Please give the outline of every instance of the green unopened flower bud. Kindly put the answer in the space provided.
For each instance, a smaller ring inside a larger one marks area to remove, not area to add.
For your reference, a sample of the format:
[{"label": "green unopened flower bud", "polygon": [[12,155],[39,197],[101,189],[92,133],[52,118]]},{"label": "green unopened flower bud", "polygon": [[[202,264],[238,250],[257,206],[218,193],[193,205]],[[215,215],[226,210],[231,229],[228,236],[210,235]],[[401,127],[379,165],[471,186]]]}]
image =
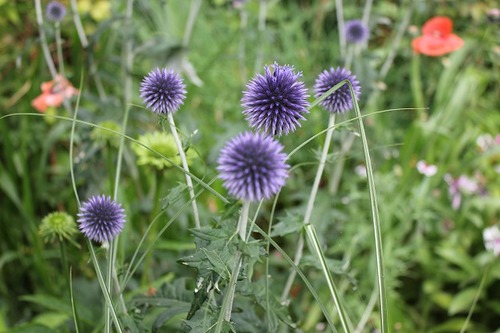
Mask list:
[{"label": "green unopened flower bud", "polygon": [[42,219],[42,222],[39,228],[39,233],[43,238],[46,243],[55,241],[56,239],[62,241],[65,239],[71,240],[72,236],[78,233],[78,230],[74,218],[68,214],[64,212],[55,212],[49,214]]}]

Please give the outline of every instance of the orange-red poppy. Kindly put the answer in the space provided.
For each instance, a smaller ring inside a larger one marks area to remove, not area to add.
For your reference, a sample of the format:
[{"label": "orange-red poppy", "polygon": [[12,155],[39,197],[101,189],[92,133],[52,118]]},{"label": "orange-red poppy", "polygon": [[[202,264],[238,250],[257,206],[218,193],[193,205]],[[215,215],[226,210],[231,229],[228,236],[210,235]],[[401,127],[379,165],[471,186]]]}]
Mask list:
[{"label": "orange-red poppy", "polygon": [[32,102],[32,106],[40,112],[44,112],[50,107],[57,107],[61,105],[65,99],[71,98],[74,95],[78,94],[78,90],[72,86],[70,82],[62,76],[58,75],[55,80],[50,81],[42,83],[41,86],[42,94],[36,98]]},{"label": "orange-red poppy", "polygon": [[412,47],[415,52],[430,56],[441,56],[454,51],[462,47],[464,42],[460,37],[452,33],[453,27],[453,21],[447,17],[438,16],[430,19],[425,23],[422,29],[423,35],[416,38],[412,41]]}]

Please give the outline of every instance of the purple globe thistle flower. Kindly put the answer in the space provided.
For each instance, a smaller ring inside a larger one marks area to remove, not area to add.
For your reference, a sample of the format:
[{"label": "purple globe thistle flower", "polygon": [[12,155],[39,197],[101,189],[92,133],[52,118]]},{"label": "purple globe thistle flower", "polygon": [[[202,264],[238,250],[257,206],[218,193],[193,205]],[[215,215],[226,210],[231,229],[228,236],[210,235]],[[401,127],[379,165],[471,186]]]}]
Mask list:
[{"label": "purple globe thistle flower", "polygon": [[347,41],[351,43],[361,43],[366,41],[369,37],[370,32],[368,27],[360,20],[350,20],[345,23],[345,36]]},{"label": "purple globe thistle flower", "polygon": [[157,68],[144,77],[140,87],[140,95],[147,107],[155,113],[165,115],[175,113],[183,103],[186,94],[185,85],[179,75],[172,70],[162,69]]},{"label": "purple globe thistle flower", "polygon": [[252,201],[259,201],[263,199],[268,199],[278,192],[285,183],[285,180],[288,176],[289,165],[285,164],[286,156],[282,151],[284,147],[271,137],[257,133],[245,132],[230,140],[221,151],[218,160],[218,164],[219,178],[223,179],[223,184],[230,194],[241,200]]},{"label": "purple globe thistle flower", "polygon": [[66,7],[61,3],[57,1],[52,1],[46,5],[46,15],[48,20],[58,22],[62,21],[66,14]]},{"label": "purple globe thistle flower", "polygon": [[107,196],[102,195],[100,196],[93,196],[86,202],[84,202],[78,214],[78,222],[80,231],[88,238],[94,241],[102,243],[109,241],[116,237],[122,230],[125,222],[125,217],[124,210],[120,204],[112,200]]},{"label": "purple globe thistle flower", "polygon": [[294,72],[293,66],[280,66],[276,63],[271,66],[266,66],[264,75],[258,74],[247,84],[246,89],[243,93],[242,105],[245,109],[243,113],[251,126],[259,130],[264,130],[267,134],[276,135],[288,134],[296,129],[296,126],[300,126],[299,120],[305,119],[303,115],[309,112],[307,108],[309,104],[307,100],[309,96],[304,83],[296,80],[303,74]]},{"label": "purple globe thistle flower", "polygon": [[[314,88],[315,92],[315,97],[318,98],[343,80],[349,80],[353,88],[356,100],[359,100],[361,87],[356,77],[347,69],[339,67],[335,70],[332,66],[329,70],[325,70],[321,73],[319,75],[315,82]],[[349,85],[346,83],[318,104],[331,113],[342,113],[352,109],[354,105],[352,99]]]}]

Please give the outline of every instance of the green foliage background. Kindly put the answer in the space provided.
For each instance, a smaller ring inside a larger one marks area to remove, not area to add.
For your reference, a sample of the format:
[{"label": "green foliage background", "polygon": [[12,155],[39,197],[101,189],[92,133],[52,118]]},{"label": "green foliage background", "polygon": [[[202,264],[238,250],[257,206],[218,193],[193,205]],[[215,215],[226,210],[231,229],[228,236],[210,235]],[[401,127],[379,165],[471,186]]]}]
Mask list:
[{"label": "green foliage background", "polygon": [[[480,135],[500,133],[500,24],[486,13],[499,4],[495,1],[374,1],[370,14],[371,37],[366,48],[353,58],[352,69],[363,86],[360,105],[365,117],[375,173],[382,224],[391,329],[395,332],[460,332],[484,274],[488,273],[469,326],[469,332],[498,332],[500,263],[483,249],[482,229],[500,222],[500,184],[496,167],[500,160],[500,146],[482,153],[475,142]],[[134,1],[132,25],[123,25],[124,2],[100,0],[109,4],[109,16],[97,18],[86,12],[80,14],[91,45],[83,49],[70,15],[61,23],[64,60],[68,79],[81,91],[78,119],[97,125],[107,120],[120,124],[125,110],[123,81],[131,75],[134,90],[126,134],[133,138],[162,128],[155,117],[142,106],[138,91],[143,76],[155,67],[171,66],[180,70],[187,83],[188,99],[175,117],[186,147],[197,152],[190,171],[206,182],[217,176],[215,169],[218,152],[226,140],[249,128],[241,112],[240,100],[246,83],[268,63],[290,64],[303,73],[303,80],[311,90],[317,75],[325,68],[345,65],[339,49],[334,0],[248,1],[240,10],[227,1],[202,1],[189,43],[183,42],[191,1]],[[40,94],[40,83],[51,80],[41,50],[33,2],[0,0],[0,82],[0,332],[73,332],[71,305],[58,244],[45,244],[37,229],[44,215],[59,209],[75,216],[78,210],[69,173],[70,122],[36,114],[30,102]],[[194,294],[197,273],[215,284],[214,272],[222,276],[225,267],[212,262],[210,254],[186,265],[184,258],[199,255],[200,248],[216,251],[222,244],[201,242],[204,236],[191,231],[192,220],[189,208],[179,211],[188,201],[181,173],[172,168],[161,171],[137,165],[131,142],[127,139],[118,196],[127,211],[127,225],[119,244],[119,267],[124,273],[147,227],[156,220],[140,253],[150,244],[153,248],[127,285],[124,294],[136,331],[178,332],[186,325],[195,328],[203,321],[201,311],[182,324],[199,295]],[[341,147],[357,130],[349,113],[340,119],[346,123],[334,132],[333,147],[312,217],[354,327],[361,320],[374,292],[375,272],[367,181],[355,173],[355,167],[364,164],[360,140],[355,137],[351,148],[342,155]],[[255,248],[249,248],[246,283],[241,282],[239,312],[234,319],[236,332],[297,331],[320,332],[326,321],[316,300],[301,280],[297,278],[290,304],[278,303],[290,266],[272,245],[267,253],[265,237],[254,232]],[[319,136],[291,157],[292,173],[277,202],[272,216],[273,202],[264,202],[255,223],[266,232],[273,225],[271,236],[291,258],[315,171],[323,136]],[[113,191],[118,137],[100,138],[91,126],[76,124],[73,164],[80,198]],[[81,329],[85,332],[102,330],[102,299],[82,236],[76,238],[80,248],[70,244],[66,246]],[[446,15],[454,20],[454,32],[466,40],[463,48],[447,56],[436,58],[413,54],[410,43],[428,17]],[[202,224],[227,241],[236,221],[224,203],[205,190],[199,197]],[[280,139],[288,152],[327,127],[327,113],[315,107],[297,132]],[[444,175],[474,177],[484,194],[463,194],[460,209],[453,209]],[[307,253],[300,267],[328,309],[332,307],[324,280],[314,258]],[[365,1],[344,2],[344,19],[361,18]],[[430,178],[422,175],[414,168],[419,159],[438,166],[438,173]],[[124,45],[131,41],[134,60],[130,73],[123,70]],[[345,164],[337,191],[331,189],[333,171],[340,161]],[[56,59],[53,23],[44,22],[50,49]],[[377,306],[368,312],[367,332],[378,326]],[[385,76],[380,72],[391,53],[395,57]],[[63,107],[54,110],[56,115],[71,116]],[[166,225],[166,232],[156,241],[154,236]],[[220,181],[211,186],[224,195]],[[262,300],[271,294],[272,306]],[[395,39],[399,31],[403,34],[399,44]],[[202,303],[206,312],[217,311]]]}]

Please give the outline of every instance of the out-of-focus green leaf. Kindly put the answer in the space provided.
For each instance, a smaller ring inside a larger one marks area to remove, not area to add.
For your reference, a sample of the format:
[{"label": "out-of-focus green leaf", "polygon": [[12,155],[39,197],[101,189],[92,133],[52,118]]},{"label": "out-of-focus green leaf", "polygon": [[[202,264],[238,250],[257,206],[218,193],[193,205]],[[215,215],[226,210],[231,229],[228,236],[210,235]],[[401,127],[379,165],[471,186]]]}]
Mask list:
[{"label": "out-of-focus green leaf", "polygon": [[452,300],[449,306],[448,311],[449,315],[454,315],[458,313],[467,312],[472,305],[475,296],[477,292],[477,288],[469,288],[462,291],[455,295]]}]

